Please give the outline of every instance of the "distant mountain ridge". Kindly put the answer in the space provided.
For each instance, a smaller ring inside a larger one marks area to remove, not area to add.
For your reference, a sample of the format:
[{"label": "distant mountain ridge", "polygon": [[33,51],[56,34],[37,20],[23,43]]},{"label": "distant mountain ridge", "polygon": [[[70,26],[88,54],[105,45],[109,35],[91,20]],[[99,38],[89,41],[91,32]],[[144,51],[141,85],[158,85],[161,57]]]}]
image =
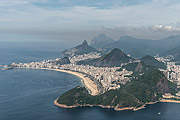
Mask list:
[{"label": "distant mountain ridge", "polygon": [[[120,37],[120,39],[114,42],[108,44],[104,47],[102,47],[102,49],[105,53],[110,51],[115,48],[118,48],[122,50],[127,54],[129,54],[133,57],[136,58],[140,58],[146,55],[149,55],[154,56],[154,55],[162,53],[170,49],[172,49],[180,45],[180,35],[175,35],[177,36],[170,36],[159,40],[143,39],[136,38],[129,36],[124,36]],[[107,40],[102,40],[97,43],[98,44],[102,44]],[[96,46],[98,46],[97,44]]]},{"label": "distant mountain ridge", "polygon": [[98,52],[96,49],[88,45],[88,43],[85,39],[82,44],[77,46],[70,49],[64,50],[61,54],[64,56],[69,56],[80,55],[87,54],[93,52]]},{"label": "distant mountain ridge", "polygon": [[168,50],[161,54],[160,55],[160,56],[164,56],[165,57],[171,55],[175,58],[171,61],[177,61],[179,65],[180,63],[180,45],[172,49]]},{"label": "distant mountain ridge", "polygon": [[93,38],[91,42],[91,46],[95,47],[96,48],[102,48],[106,46],[115,42],[115,40],[111,39],[113,38],[108,37],[104,34],[99,34],[98,36]]},{"label": "distant mountain ridge", "polygon": [[121,63],[126,63],[133,60],[132,58],[128,56],[119,49],[117,48],[114,49],[110,52],[99,58],[91,60],[83,61],[78,62],[77,64],[92,65],[92,66],[101,67],[112,67],[116,66],[117,67],[121,65]]}]

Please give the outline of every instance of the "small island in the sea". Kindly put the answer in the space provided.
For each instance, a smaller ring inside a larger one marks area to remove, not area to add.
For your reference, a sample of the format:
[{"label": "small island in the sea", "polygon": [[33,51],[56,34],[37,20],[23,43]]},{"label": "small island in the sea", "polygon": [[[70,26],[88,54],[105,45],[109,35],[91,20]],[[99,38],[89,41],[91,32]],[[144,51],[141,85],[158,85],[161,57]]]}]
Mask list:
[{"label": "small island in the sea", "polygon": [[88,45],[87,41],[84,41],[82,44],[76,47],[63,51],[64,58],[58,58],[54,60],[46,60],[38,62],[24,63],[13,63],[7,66],[9,68],[19,68],[40,69],[53,70],[73,74],[81,78],[83,84],[82,86],[78,86],[68,91],[55,100],[54,103],[57,106],[65,108],[70,108],[86,106],[91,106],[89,107],[98,106],[104,108],[112,108],[115,110],[131,110],[135,111],[144,108],[148,104],[153,104],[159,102],[175,102],[179,103],[180,101],[179,87],[176,82],[173,81],[173,75],[169,75],[180,66],[172,62],[167,58],[160,57],[158,56],[154,57],[147,55],[139,59],[132,58],[130,55],[126,55],[124,52],[117,48],[113,48],[109,50],[109,52],[101,50],[96,49]]}]

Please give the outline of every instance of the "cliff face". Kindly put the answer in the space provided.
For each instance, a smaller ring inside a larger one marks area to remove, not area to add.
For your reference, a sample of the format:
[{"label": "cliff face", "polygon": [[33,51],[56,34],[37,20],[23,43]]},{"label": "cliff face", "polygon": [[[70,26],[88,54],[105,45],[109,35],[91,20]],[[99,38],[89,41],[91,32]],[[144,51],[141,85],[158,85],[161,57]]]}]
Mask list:
[{"label": "cliff face", "polygon": [[157,84],[158,91],[162,93],[162,94],[167,93],[169,93],[171,91],[169,86],[168,83],[167,79],[163,78],[162,79],[161,78]]},{"label": "cliff face", "polygon": [[112,50],[112,51],[105,55],[97,59],[85,61],[81,61],[76,64],[83,64],[90,65],[98,67],[109,67],[120,66],[122,62],[123,63],[126,63],[133,60],[131,57],[129,57],[119,49],[116,48]]},{"label": "cliff face", "polygon": [[[119,89],[107,91],[106,93],[99,95],[95,96],[91,96],[84,87],[77,87],[65,93],[58,99],[58,103],[61,104],[68,106],[76,106],[74,107],[80,106],[84,106],[88,105],[112,108],[116,109],[116,110],[124,108],[130,108],[135,110],[136,109],[143,106],[148,103],[151,102],[155,102],[159,100],[162,96],[163,93],[174,91],[176,86],[172,83],[169,83],[167,79],[164,77],[163,73],[157,70],[154,71],[148,74],[146,74],[142,76],[137,79],[134,79],[130,82],[123,86]],[[169,87],[173,85],[175,87]]]}]

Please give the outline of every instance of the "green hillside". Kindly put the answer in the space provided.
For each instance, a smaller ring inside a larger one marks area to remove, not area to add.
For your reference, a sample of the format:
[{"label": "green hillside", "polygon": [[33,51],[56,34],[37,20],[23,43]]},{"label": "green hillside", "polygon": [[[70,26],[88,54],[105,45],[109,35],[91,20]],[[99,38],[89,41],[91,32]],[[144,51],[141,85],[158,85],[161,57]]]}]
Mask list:
[{"label": "green hillside", "polygon": [[153,66],[148,65],[145,63],[141,61],[141,62],[130,63],[126,65],[122,66],[122,68],[117,71],[122,71],[123,69],[124,68],[129,71],[132,71],[133,72],[133,76],[137,76],[141,74],[141,75],[144,74],[151,72],[155,70],[157,70],[157,68]]},{"label": "green hillside", "polygon": [[107,91],[106,93],[99,95],[95,96],[91,96],[84,87],[77,87],[63,94],[58,100],[58,104],[63,104],[69,106],[75,105],[76,106],[89,104],[92,105],[101,105],[114,107],[116,108],[133,107],[137,108],[149,102],[153,102],[157,101],[161,98],[163,93],[169,92],[173,94],[176,90],[176,85],[170,82],[164,77],[163,73],[158,70],[149,73],[142,76],[137,79],[134,79],[130,82],[126,84],[119,89]]},{"label": "green hillside", "polygon": [[153,57],[149,55],[147,55],[143,57],[140,59],[142,61],[148,65],[153,66],[157,68],[166,69],[166,65],[164,63],[160,62]]},{"label": "green hillside", "polygon": [[110,52],[107,54],[101,57],[96,59],[90,60],[81,61],[76,64],[80,64],[79,65],[81,64],[94,66],[99,67],[108,67],[121,66],[121,63],[126,63],[133,60],[133,59],[129,57],[125,54],[119,49],[116,48],[114,49]]}]

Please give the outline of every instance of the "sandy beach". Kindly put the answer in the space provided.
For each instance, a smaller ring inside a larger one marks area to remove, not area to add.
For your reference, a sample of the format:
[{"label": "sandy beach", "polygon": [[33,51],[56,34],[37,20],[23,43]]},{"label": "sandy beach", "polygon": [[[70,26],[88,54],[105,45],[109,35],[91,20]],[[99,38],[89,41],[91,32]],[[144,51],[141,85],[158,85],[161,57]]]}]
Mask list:
[{"label": "sandy beach", "polygon": [[79,77],[83,80],[84,85],[91,91],[90,94],[94,96],[94,95],[98,95],[99,92],[98,91],[97,85],[88,77],[87,78],[85,74],[84,76],[84,74],[72,71],[64,70],[55,69],[55,71],[58,71],[67,73],[75,75]]},{"label": "sandy beach", "polygon": [[94,96],[99,94],[99,92],[96,84],[88,77],[85,77],[87,76],[81,73],[76,72],[67,70],[54,69],[48,68],[26,68],[29,69],[38,69],[47,70],[51,70],[56,71],[63,72],[67,73],[72,74],[82,79],[83,82],[86,87],[90,92],[90,94]]},{"label": "sandy beach", "polygon": [[[94,96],[94,95],[98,95],[99,94],[97,86],[90,78],[85,75],[81,73],[76,72],[67,70],[54,69],[48,68],[26,68],[29,69],[35,69],[50,70],[56,71],[63,72],[75,75],[80,78],[81,78],[83,82],[86,87],[90,92],[90,94]],[[90,104],[82,105],[66,106],[67,105],[60,104],[57,102],[58,98],[54,101],[54,105],[65,108],[74,108],[80,106],[78,107],[87,106],[92,107],[97,106],[103,108],[115,108],[113,109],[118,111],[125,110],[131,110],[136,111],[142,109],[144,109],[146,104],[154,104],[158,102],[163,102],[176,103],[180,103],[180,101],[174,100],[169,100],[163,99],[159,101],[147,103],[144,105],[138,108],[130,107],[121,108],[117,108],[113,106],[109,106],[97,105],[88,105]]]},{"label": "sandy beach", "polygon": [[161,100],[160,101],[160,102],[164,102],[173,103],[180,103],[180,101],[176,100],[169,100],[163,99]]}]

